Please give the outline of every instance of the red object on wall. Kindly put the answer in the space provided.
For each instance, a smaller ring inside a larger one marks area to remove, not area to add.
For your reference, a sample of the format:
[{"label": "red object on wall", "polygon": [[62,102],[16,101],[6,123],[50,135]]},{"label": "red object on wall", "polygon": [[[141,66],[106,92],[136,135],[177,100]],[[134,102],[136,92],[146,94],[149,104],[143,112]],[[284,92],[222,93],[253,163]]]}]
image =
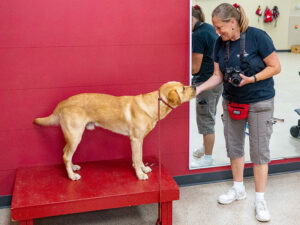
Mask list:
[{"label": "red object on wall", "polygon": [[[62,151],[64,141],[60,128],[39,127],[32,124],[34,118],[50,114],[58,102],[72,95],[84,92],[100,92],[115,95],[135,95],[156,90],[162,83],[173,80],[189,84],[189,1],[179,0],[174,5],[172,0],[132,1],[126,2],[119,0],[114,1],[104,0],[69,1],[53,0],[37,1],[11,0],[1,1],[0,14],[0,78],[0,103],[1,107],[0,118],[0,195],[12,195],[12,187],[16,168],[21,167],[62,163]],[[189,119],[188,104],[183,104],[161,122],[161,143],[162,161],[173,176],[188,174]],[[94,131],[86,131],[73,159],[78,162],[124,158],[131,158],[129,138],[99,128]],[[144,140],[144,156],[157,155],[158,130],[154,129]]]},{"label": "red object on wall", "polygon": [[264,12],[264,22],[267,23],[269,22],[270,24],[273,20],[273,13],[267,6]]},{"label": "red object on wall", "polygon": [[259,5],[256,11],[256,15],[261,16],[262,16],[262,11],[260,5]]}]

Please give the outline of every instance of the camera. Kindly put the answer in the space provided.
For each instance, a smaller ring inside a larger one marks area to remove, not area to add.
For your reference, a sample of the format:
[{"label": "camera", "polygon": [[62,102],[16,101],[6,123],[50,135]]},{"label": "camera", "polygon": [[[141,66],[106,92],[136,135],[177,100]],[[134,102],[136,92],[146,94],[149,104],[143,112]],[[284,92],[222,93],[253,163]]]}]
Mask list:
[{"label": "camera", "polygon": [[243,72],[242,71],[240,67],[238,66],[234,67],[230,67],[225,69],[224,78],[224,79],[227,83],[230,79],[231,80],[231,84],[236,87],[239,85],[242,79],[239,74]]}]

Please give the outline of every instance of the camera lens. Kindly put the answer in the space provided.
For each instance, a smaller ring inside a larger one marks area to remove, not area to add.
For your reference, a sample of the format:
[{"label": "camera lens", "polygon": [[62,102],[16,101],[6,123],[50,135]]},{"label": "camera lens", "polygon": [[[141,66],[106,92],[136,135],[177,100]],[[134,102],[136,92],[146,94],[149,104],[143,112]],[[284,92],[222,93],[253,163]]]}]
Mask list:
[{"label": "camera lens", "polygon": [[242,79],[239,74],[240,73],[234,73],[231,78],[231,84],[236,87],[240,84],[240,82]]},{"label": "camera lens", "polygon": [[232,83],[233,86],[238,86],[240,84],[240,80],[238,79],[232,79],[231,83]]}]

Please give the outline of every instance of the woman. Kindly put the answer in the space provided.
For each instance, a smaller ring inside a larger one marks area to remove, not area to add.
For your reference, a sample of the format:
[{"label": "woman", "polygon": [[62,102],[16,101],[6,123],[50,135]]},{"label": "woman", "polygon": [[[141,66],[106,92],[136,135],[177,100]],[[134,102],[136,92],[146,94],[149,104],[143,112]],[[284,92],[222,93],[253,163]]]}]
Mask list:
[{"label": "woman", "polygon": [[[218,37],[214,28],[212,25],[205,23],[205,17],[201,8],[197,5],[192,7],[192,27],[193,31],[192,38],[192,84],[197,86],[208,80],[212,76],[214,68],[213,55],[213,50],[215,42]],[[199,158],[191,163],[191,167],[195,168],[211,166],[213,163],[212,153],[215,140],[215,128],[214,130],[215,123],[216,107],[222,91],[222,84],[212,89],[204,91],[196,97],[196,117],[199,134],[203,134],[203,146],[193,152],[194,157]]]},{"label": "woman", "polygon": [[[245,127],[247,121],[249,126],[250,150],[251,161],[255,164],[253,165],[256,198],[255,207],[257,220],[262,221],[269,221],[271,217],[264,199],[264,194],[267,181],[268,169],[268,165],[270,158],[269,142],[272,131],[272,122],[274,106],[274,98],[275,94],[273,76],[277,74],[282,70],[271,38],[262,30],[248,26],[248,20],[242,7],[236,4],[233,6],[224,2],[213,10],[212,17],[212,21],[217,33],[220,35],[216,43],[214,53],[214,74],[208,81],[197,87],[197,94],[214,87],[223,82],[224,91],[223,94],[223,117],[227,154],[230,159],[234,183],[232,188],[225,194],[219,196],[218,202],[222,204],[229,204],[236,200],[244,199],[246,196],[245,188],[243,184]],[[242,115],[246,115],[246,117],[238,118]]]}]

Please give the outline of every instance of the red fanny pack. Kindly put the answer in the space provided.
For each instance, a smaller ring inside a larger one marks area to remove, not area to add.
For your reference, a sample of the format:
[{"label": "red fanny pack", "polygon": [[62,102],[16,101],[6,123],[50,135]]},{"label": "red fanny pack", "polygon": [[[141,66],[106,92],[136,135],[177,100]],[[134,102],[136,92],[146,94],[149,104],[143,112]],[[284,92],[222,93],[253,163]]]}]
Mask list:
[{"label": "red fanny pack", "polygon": [[232,102],[228,102],[228,110],[230,115],[232,119],[240,120],[242,119],[246,119],[248,117],[249,105],[250,104],[241,104]]}]

